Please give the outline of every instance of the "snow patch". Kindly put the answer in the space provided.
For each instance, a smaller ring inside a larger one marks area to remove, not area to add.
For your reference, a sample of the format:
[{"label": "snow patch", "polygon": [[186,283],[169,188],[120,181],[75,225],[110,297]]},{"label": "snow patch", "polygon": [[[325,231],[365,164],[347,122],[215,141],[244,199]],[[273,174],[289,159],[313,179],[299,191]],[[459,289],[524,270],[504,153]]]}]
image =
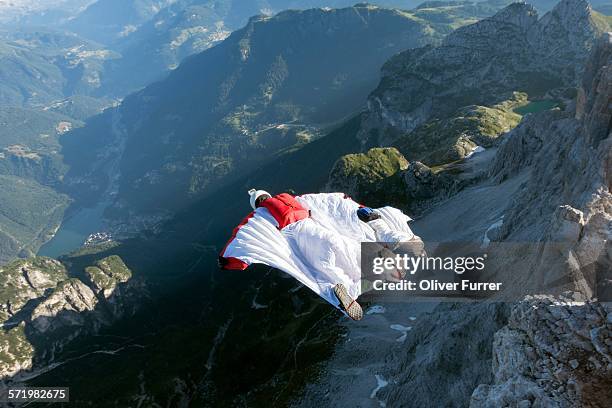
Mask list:
[{"label": "snow patch", "polygon": [[465,159],[467,159],[474,155],[485,151],[485,148],[481,147],[483,146],[478,146],[473,147],[470,153],[468,153],[465,157]]},{"label": "snow patch", "polygon": [[397,342],[401,342],[402,343],[406,340],[408,331],[409,331],[413,328],[409,326],[404,326],[400,324],[394,324],[389,327],[392,329],[398,331],[402,333],[401,336],[396,339]]},{"label": "snow patch", "polygon": [[481,245],[481,249],[487,248],[490,244],[491,241],[487,234],[493,230],[499,228],[503,225],[503,222],[504,216],[502,216],[495,222],[488,227],[484,234],[483,240]]},{"label": "snow patch", "polygon": [[381,305],[374,305],[370,307],[366,312],[367,315],[378,314],[384,314],[386,311],[385,307]]},{"label": "snow patch", "polygon": [[[375,399],[377,394],[379,390],[385,387],[390,383],[384,379],[381,375],[377,374],[376,373],[375,378],[377,382],[377,386],[373,389],[370,395],[370,399]],[[378,401],[381,407],[385,407],[386,405],[383,401]]]}]

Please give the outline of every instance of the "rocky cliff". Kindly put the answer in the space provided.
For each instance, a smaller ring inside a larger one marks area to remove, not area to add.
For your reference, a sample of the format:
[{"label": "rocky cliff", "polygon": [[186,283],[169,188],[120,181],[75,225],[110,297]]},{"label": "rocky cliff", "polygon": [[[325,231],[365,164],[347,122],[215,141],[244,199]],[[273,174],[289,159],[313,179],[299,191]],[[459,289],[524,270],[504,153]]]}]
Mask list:
[{"label": "rocky cliff", "polygon": [[[499,236],[500,240],[566,242],[566,255],[560,258],[551,252],[548,271],[542,269],[538,275],[543,283],[553,282],[575,264],[582,267],[598,260],[603,271],[611,265],[605,250],[610,232],[611,209],[610,180],[610,156],[612,149],[609,100],[612,93],[610,85],[610,34],[605,34],[587,64],[586,73],[582,82],[576,104],[563,111],[553,111],[531,116],[507,136],[491,166],[490,176],[497,180],[505,180],[521,174],[527,174],[528,180],[516,195],[506,212]],[[598,259],[600,252],[604,258]]]},{"label": "rocky cliff", "polygon": [[509,177],[511,173],[522,171],[512,164],[518,158],[533,168],[531,177],[518,194],[506,217],[500,239],[523,239],[562,243],[561,249],[542,246],[543,263],[531,269],[545,286],[565,277],[577,294],[555,298],[543,296],[529,299],[513,308],[508,326],[496,333],[494,344],[493,385],[481,385],[473,392],[471,406],[478,407],[506,405],[531,406],[606,406],[611,397],[610,310],[606,303],[585,303],[584,298],[609,303],[612,286],[612,254],[610,243],[612,232],[612,196],[610,192],[612,143],[612,108],[609,103],[612,93],[612,35],[606,34],[599,42],[588,63],[576,103],[575,112],[557,112],[557,119],[545,115],[533,118],[513,132],[501,149],[492,172],[498,177]]},{"label": "rocky cliff", "polygon": [[397,137],[409,132],[433,117],[443,117],[459,107],[471,104],[488,105],[498,103],[508,98],[513,91],[522,91],[533,97],[542,96],[555,90],[555,95],[563,95],[564,89],[574,87],[582,74],[582,64],[589,52],[600,29],[594,20],[590,5],[585,0],[563,0],[552,10],[539,19],[536,11],[531,5],[515,2],[491,17],[457,30],[450,34],[439,47],[428,47],[404,52],[393,58],[383,66],[381,83],[368,100],[369,113],[365,119],[360,137],[365,141],[374,138],[378,144],[388,145]]},{"label": "rocky cliff", "polygon": [[145,295],[146,291],[141,279],[132,279],[132,273],[118,256],[110,256],[97,261],[96,265],[85,268],[85,275],[80,278],[72,277],[64,265],[58,261],[43,257],[17,261],[0,268],[1,285],[0,290],[0,315],[2,330],[0,337],[0,380],[9,377],[15,380],[32,375],[31,370],[40,371],[49,365],[55,363],[55,354],[77,337],[86,334],[94,334],[101,328],[135,312],[139,302]]},{"label": "rocky cliff", "polygon": [[608,405],[612,397],[612,384],[610,364],[612,360],[612,349],[610,342],[612,327],[610,311],[600,304],[577,301],[573,296],[557,299],[538,295],[513,307],[508,325],[495,333],[493,344],[493,385],[480,385],[472,395],[470,403],[471,408],[509,406],[527,407],[536,406],[565,407],[603,407]]}]

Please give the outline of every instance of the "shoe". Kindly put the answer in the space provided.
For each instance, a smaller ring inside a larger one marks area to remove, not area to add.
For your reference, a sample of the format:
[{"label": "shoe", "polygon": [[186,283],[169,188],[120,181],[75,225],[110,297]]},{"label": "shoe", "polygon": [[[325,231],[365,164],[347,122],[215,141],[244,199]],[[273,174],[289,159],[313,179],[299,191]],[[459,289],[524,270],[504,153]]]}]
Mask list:
[{"label": "shoe", "polygon": [[342,310],[344,310],[351,319],[357,321],[363,319],[363,311],[361,307],[357,302],[350,297],[344,285],[342,284],[337,284],[334,288],[334,292],[340,303]]}]

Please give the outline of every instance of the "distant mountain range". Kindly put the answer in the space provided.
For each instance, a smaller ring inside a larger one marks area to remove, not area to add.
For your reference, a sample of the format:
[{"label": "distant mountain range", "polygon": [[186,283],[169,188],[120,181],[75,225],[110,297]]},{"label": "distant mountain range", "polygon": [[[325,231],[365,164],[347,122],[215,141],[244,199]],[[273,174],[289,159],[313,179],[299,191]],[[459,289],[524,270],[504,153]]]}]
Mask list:
[{"label": "distant mountain range", "polygon": [[[93,95],[101,85],[100,76],[106,59],[118,57],[118,54],[70,33],[66,33],[50,30],[41,29],[32,31],[11,30],[4,32],[0,31],[0,54],[3,58],[0,62],[0,103],[5,106],[25,106],[35,108],[43,108],[59,100],[76,95]],[[94,109],[91,114],[98,112]]]},{"label": "distant mountain range", "polygon": [[90,5],[84,10],[66,23],[66,28],[77,33],[86,38],[102,43],[107,44],[122,37],[125,37],[137,29],[140,25],[153,17],[161,10],[175,1],[173,0],[99,0]]},{"label": "distant mountain range", "polygon": [[[166,7],[159,7],[165,2],[121,2],[120,7],[129,9],[121,15],[126,20],[119,24],[113,17],[118,7],[113,0],[99,0],[67,25],[68,29],[73,30],[86,38],[90,38],[108,45],[123,56],[107,63],[107,71],[104,75],[105,92],[114,95],[125,95],[126,90],[137,90],[155,80],[161,79],[169,70],[177,67],[181,60],[188,56],[205,50],[225,39],[232,31],[242,28],[251,16],[262,15],[270,16],[286,9],[306,9],[326,6],[335,8],[349,6],[354,3],[348,0],[274,1],[234,1],[186,0],[166,1]],[[391,1],[379,1],[373,3],[388,6],[408,7],[411,2]],[[111,20],[112,24],[104,23]]]}]

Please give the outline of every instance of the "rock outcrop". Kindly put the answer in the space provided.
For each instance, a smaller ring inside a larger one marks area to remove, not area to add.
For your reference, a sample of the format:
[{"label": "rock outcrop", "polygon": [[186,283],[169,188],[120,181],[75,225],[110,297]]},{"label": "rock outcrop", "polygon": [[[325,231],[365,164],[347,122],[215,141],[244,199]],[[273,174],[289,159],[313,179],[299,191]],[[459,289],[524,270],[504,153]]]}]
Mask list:
[{"label": "rock outcrop", "polygon": [[95,266],[88,267],[84,270],[91,282],[95,293],[102,293],[105,298],[107,298],[111,296],[117,287],[117,284],[127,282],[132,276],[131,272],[121,259],[120,257],[114,255],[97,261]]},{"label": "rock outcrop", "polygon": [[370,206],[395,205],[405,205],[404,187],[401,172],[409,167],[409,163],[396,148],[373,148],[366,153],[345,155],[336,162],[330,174],[330,179],[326,189],[330,191],[341,191]]},{"label": "rock outcrop", "polygon": [[598,303],[575,302],[573,296],[560,300],[547,296],[536,296],[514,306],[507,326],[498,331],[494,336],[492,365],[494,376],[493,385],[480,385],[472,394],[470,408],[507,406],[530,407],[602,407],[607,406],[612,398],[612,314]]},{"label": "rock outcrop", "polygon": [[17,261],[0,268],[0,279],[2,298],[0,308],[0,320],[5,321],[17,313],[30,301],[44,296],[47,291],[56,287],[58,283],[68,278],[67,272],[64,266],[58,261],[48,258],[34,258],[27,260]]},{"label": "rock outcrop", "polygon": [[30,318],[34,329],[41,334],[51,331],[70,326],[83,327],[86,321],[86,317],[80,313],[85,312],[93,311],[98,303],[98,300],[92,290],[82,282],[74,277],[58,284],[48,297],[45,298],[33,311]]},{"label": "rock outcrop", "polygon": [[85,268],[88,280],[84,281],[76,277],[72,277],[64,265],[58,261],[42,257],[17,261],[0,268],[0,315],[2,330],[0,334],[0,379],[13,376],[21,372],[52,363],[54,353],[79,335],[96,333],[100,328],[135,312],[139,302],[146,294],[146,289],[141,279],[132,279],[132,273],[118,256],[110,256],[97,261],[96,265]]},{"label": "rock outcrop", "polygon": [[511,99],[489,107],[473,105],[460,108],[446,119],[433,119],[418,127],[413,131],[397,138],[393,143],[409,161],[417,160],[430,167],[447,164],[451,162],[463,159],[468,156],[478,147],[489,148],[495,145],[498,137],[508,132],[517,126],[521,120],[521,115],[516,113],[514,109],[528,103],[526,93],[515,93]]}]

